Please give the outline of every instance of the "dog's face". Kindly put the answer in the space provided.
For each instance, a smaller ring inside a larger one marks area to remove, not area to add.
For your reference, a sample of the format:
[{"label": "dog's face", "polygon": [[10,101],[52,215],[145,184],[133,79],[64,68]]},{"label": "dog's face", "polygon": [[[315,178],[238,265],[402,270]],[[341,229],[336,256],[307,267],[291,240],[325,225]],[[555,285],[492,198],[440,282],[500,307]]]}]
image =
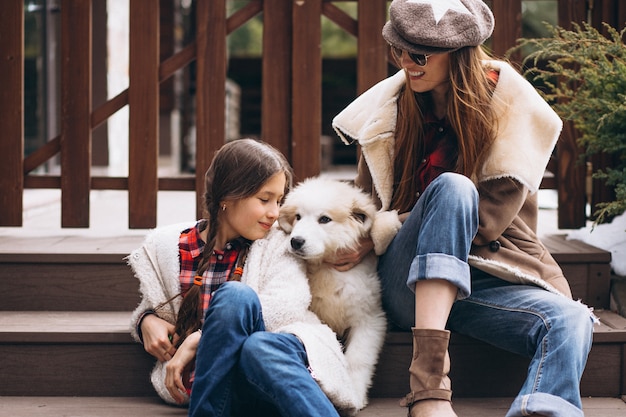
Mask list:
[{"label": "dog's face", "polygon": [[290,235],[290,250],[296,255],[302,258],[313,261],[331,260],[338,249],[356,249],[360,238],[368,236],[376,210],[370,198],[357,188],[346,183],[333,180],[315,178],[304,181],[289,193],[281,209],[278,222],[281,229]]}]

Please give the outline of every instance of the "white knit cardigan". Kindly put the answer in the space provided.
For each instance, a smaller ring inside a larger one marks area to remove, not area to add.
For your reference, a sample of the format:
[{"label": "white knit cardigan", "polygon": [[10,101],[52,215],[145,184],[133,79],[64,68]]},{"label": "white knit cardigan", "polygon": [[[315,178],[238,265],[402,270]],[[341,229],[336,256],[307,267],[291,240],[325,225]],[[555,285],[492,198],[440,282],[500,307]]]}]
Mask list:
[{"label": "white knit cardigan", "polygon": [[[307,352],[311,374],[342,415],[353,415],[367,405],[367,398],[357,393],[366,391],[370,381],[353,380],[336,334],[313,313],[308,308],[311,301],[311,296],[303,262],[288,253],[288,238],[279,228],[273,228],[266,238],[255,241],[251,247],[244,269],[242,281],[254,289],[260,297],[265,325],[268,331],[295,334],[303,343]],[[130,332],[136,341],[140,341],[136,329],[137,321],[143,312],[156,306],[180,292],[179,275],[178,239],[181,231],[193,225],[181,224],[156,229],[148,235],[143,245],[131,253],[127,260],[139,281],[142,301],[132,314]],[[163,363],[157,362],[152,372],[151,380],[158,394],[167,402],[175,403],[164,385],[165,367]],[[173,324],[182,299],[178,297],[156,313],[162,318]]]}]

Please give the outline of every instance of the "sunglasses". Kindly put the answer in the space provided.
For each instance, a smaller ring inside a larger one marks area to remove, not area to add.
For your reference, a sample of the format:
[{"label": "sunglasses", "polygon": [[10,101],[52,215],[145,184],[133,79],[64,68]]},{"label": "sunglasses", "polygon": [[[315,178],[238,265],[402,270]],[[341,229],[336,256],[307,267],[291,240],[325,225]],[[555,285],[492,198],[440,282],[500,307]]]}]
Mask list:
[{"label": "sunglasses", "polygon": [[408,55],[413,62],[420,66],[426,66],[428,58],[433,55],[428,55],[409,52],[392,45],[391,46],[391,50],[395,58],[399,61],[401,61],[403,52],[407,52]]}]

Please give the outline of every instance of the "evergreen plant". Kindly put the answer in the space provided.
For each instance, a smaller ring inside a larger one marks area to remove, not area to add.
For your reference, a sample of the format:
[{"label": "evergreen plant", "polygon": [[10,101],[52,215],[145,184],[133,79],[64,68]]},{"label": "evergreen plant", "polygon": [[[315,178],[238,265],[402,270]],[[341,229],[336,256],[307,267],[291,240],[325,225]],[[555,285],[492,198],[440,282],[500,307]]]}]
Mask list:
[{"label": "evergreen plant", "polygon": [[572,30],[546,24],[552,37],[529,39],[519,39],[517,46],[508,54],[522,49],[531,51],[524,60],[525,74],[531,81],[542,84],[543,95],[563,119],[572,121],[580,135],[577,141],[582,150],[582,159],[588,159],[591,155],[602,154],[611,155],[612,166],[602,169],[593,169],[592,177],[600,180],[615,191],[615,200],[597,204],[593,213],[596,223],[600,223],[626,211],[626,47],[623,41],[626,28],[619,31],[607,24],[603,24],[606,36],[587,23],[581,25],[574,24]]}]

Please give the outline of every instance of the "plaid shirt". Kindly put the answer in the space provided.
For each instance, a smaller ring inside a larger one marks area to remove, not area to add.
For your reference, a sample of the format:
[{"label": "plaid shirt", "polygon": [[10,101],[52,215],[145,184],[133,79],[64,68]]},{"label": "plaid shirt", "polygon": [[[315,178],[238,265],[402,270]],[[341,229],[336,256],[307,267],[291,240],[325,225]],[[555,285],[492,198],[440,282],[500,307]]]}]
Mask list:
[{"label": "plaid shirt", "polygon": [[[239,238],[227,243],[226,247],[222,250],[215,249],[210,259],[210,263],[203,275],[204,280],[202,287],[203,317],[206,313],[213,293],[221,284],[231,279],[231,272],[235,269],[237,261],[241,252],[250,243],[243,238]],[[205,243],[200,237],[199,227],[202,222],[198,222],[194,227],[184,230],[181,234],[179,240],[180,270],[179,280],[183,297],[192,286],[199,262],[201,261]]]}]

